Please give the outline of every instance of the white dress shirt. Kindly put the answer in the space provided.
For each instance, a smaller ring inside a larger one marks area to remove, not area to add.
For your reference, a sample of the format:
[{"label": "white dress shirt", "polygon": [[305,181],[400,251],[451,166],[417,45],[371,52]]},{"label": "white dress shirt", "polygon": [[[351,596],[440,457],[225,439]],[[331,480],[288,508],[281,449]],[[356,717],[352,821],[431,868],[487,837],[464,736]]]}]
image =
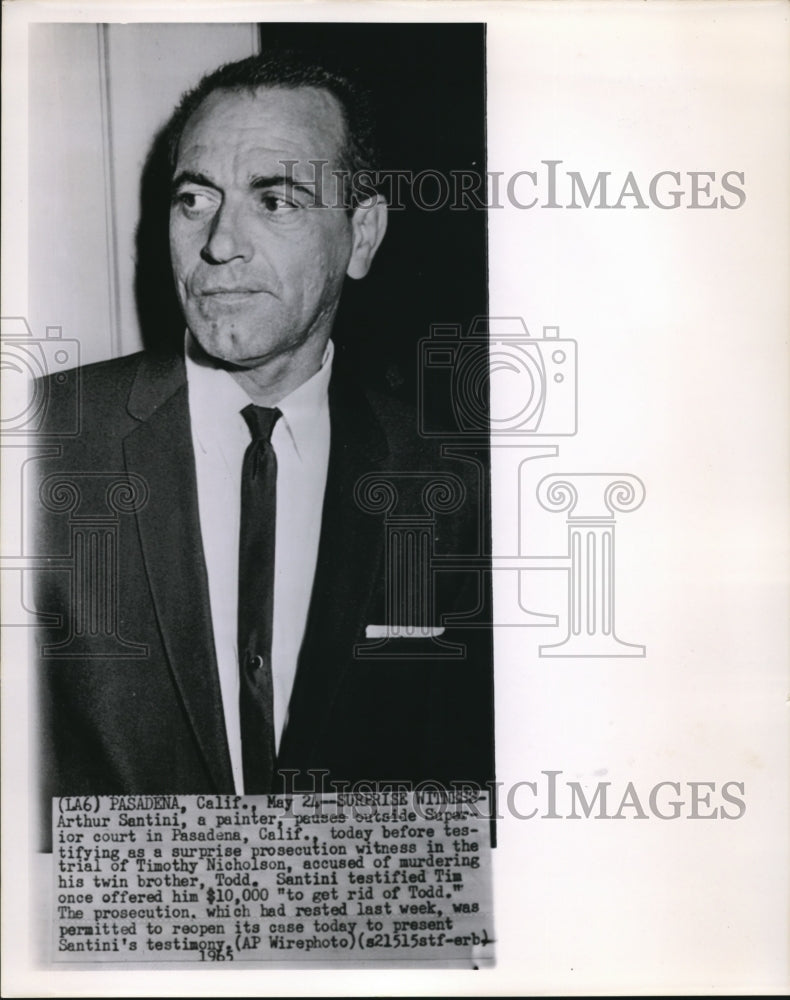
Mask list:
[{"label": "white dress shirt", "polygon": [[[242,463],[252,436],[240,411],[252,400],[227,371],[212,366],[188,334],[185,354],[193,446],[195,455],[200,526],[208,580],[210,605],[225,720],[236,792],[244,793],[239,712],[239,679],[237,641],[238,565]],[[277,458],[275,561],[272,658],[275,740],[278,749],[287,718],[289,701],[306,624],[316,565],[329,454],[330,431],[328,389],[334,351],[330,340],[319,371],[276,405],[283,415],[275,425],[271,441]]]}]

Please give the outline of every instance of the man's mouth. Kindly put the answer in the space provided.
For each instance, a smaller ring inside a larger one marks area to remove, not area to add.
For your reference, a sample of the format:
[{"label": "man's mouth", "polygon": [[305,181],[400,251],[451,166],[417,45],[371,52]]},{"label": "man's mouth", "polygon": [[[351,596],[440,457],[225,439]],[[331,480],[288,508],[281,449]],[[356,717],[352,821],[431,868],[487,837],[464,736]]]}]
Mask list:
[{"label": "man's mouth", "polygon": [[204,289],[199,292],[199,296],[202,300],[219,305],[222,304],[231,305],[237,303],[241,303],[253,296],[265,294],[265,290],[256,288],[236,287],[211,287],[213,288]]}]

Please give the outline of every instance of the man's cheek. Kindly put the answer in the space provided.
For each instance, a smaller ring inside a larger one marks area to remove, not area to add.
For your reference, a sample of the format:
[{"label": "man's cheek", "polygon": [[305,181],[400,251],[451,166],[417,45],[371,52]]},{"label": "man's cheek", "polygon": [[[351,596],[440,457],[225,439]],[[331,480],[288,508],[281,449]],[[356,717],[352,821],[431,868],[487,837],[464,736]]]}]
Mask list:
[{"label": "man's cheek", "polygon": [[191,298],[189,294],[185,277],[177,271],[174,270],[174,282],[178,299],[183,307],[186,308],[192,305]]}]

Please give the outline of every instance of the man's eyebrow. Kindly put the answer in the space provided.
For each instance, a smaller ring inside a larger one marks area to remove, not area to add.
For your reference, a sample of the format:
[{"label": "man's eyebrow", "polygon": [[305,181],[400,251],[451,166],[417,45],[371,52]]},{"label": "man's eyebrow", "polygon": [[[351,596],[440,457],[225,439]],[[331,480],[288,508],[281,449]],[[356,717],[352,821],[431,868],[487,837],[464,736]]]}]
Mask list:
[{"label": "man's eyebrow", "polygon": [[181,172],[173,178],[171,189],[175,191],[184,184],[189,183],[218,190],[217,183],[203,173],[186,170]]},{"label": "man's eyebrow", "polygon": [[[298,191],[308,196],[314,196],[314,191],[311,186],[297,182],[291,177],[282,173],[268,175],[256,175],[250,179],[250,188],[257,190],[280,187],[284,187],[290,190]],[[218,184],[208,176],[200,172],[185,170],[174,177],[171,186],[173,192],[177,191],[183,184],[194,184],[219,190]]]},{"label": "man's eyebrow", "polygon": [[311,197],[315,194],[313,187],[294,181],[293,177],[279,173],[270,175],[257,175],[251,178],[250,183],[250,187],[255,190],[277,187],[283,187],[300,192]]}]

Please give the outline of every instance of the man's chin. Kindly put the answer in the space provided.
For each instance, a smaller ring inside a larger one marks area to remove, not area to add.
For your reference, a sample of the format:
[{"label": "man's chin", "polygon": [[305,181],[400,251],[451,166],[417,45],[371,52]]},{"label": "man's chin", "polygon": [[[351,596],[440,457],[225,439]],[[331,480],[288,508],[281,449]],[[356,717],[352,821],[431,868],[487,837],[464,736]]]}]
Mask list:
[{"label": "man's chin", "polygon": [[206,358],[224,366],[242,369],[254,367],[262,354],[266,355],[270,353],[270,345],[261,343],[246,332],[235,329],[218,330],[214,328],[207,330],[203,324],[194,324],[189,327],[195,342]]},{"label": "man's chin", "polygon": [[244,335],[237,331],[207,331],[198,326],[197,331],[191,326],[192,338],[200,353],[207,363],[232,371],[250,371],[262,366],[278,357],[290,354],[297,345],[279,341],[264,342],[249,335]]}]

